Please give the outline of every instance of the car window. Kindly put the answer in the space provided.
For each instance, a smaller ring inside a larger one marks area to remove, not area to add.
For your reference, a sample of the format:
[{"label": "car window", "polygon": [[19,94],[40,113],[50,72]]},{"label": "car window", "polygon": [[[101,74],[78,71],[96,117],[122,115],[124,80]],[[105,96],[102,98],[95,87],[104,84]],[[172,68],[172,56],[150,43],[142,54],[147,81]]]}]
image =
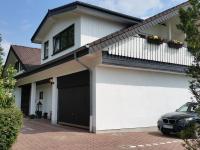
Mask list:
[{"label": "car window", "polygon": [[184,105],[177,110],[177,112],[195,112],[196,110],[197,108],[198,110],[199,106],[195,104],[189,103],[188,103]]},{"label": "car window", "polygon": [[189,104],[186,104],[182,106],[178,109],[177,108],[177,112],[187,112],[189,106],[187,105]]}]

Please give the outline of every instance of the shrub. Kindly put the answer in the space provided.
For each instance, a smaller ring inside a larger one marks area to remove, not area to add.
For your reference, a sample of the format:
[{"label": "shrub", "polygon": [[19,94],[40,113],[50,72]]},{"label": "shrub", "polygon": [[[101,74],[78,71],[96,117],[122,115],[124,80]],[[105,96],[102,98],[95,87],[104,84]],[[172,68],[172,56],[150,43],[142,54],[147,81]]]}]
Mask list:
[{"label": "shrub", "polygon": [[0,109],[0,149],[3,150],[8,150],[10,149],[12,145],[15,141],[20,130],[22,126],[22,118],[23,116],[21,112],[18,108],[14,107],[10,107],[12,108],[6,108]]}]

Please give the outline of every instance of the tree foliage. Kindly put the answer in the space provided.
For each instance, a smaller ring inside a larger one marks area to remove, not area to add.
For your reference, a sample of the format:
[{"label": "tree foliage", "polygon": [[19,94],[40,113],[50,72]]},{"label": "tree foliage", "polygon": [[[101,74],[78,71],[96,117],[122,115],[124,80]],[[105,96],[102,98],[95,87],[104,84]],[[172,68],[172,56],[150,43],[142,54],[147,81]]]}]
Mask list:
[{"label": "tree foliage", "polygon": [[0,35],[0,149],[2,150],[6,150],[10,149],[12,145],[15,141],[20,130],[22,125],[22,114],[21,112],[15,105],[14,89],[16,81],[15,82],[14,76],[16,72],[14,68],[12,66],[4,67],[3,62],[3,50],[1,46],[1,42],[2,40]]},{"label": "tree foliage", "polygon": [[[189,88],[192,94],[193,94],[193,98],[200,104],[200,29],[200,1],[198,0],[189,0],[190,4],[190,6],[186,8],[181,8],[179,11],[180,19],[180,23],[181,24],[177,25],[177,28],[183,31],[186,35],[185,41],[187,42],[188,49],[194,58],[194,62],[193,62],[192,66],[188,67],[187,74],[191,79]],[[199,131],[199,126],[192,126],[192,127],[183,132],[182,137],[184,138],[185,144],[185,148],[189,150],[195,150],[200,149],[200,140],[199,138],[195,139],[188,139],[190,134],[197,133],[198,135]],[[198,109],[196,113],[199,113]]]}]

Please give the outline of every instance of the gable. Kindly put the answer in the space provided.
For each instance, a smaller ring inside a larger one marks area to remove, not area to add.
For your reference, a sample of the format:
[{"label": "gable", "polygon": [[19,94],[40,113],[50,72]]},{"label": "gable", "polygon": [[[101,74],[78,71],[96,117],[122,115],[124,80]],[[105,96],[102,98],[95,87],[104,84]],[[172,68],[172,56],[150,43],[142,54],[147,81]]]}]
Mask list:
[{"label": "gable", "polygon": [[86,14],[104,18],[110,20],[127,24],[132,25],[132,24],[136,24],[139,22],[143,21],[142,19],[130,16],[116,12],[99,7],[85,3],[77,1],[72,3],[71,3],[48,11],[46,15],[35,32],[31,39],[32,42],[41,44],[41,40],[39,36],[43,30],[48,30],[48,25],[53,25],[55,22],[54,18],[55,19],[60,16],[68,14],[79,15]]},{"label": "gable", "polygon": [[36,48],[25,47],[25,46],[12,45],[11,48],[18,58],[19,59],[26,70],[31,70],[41,65],[41,54],[40,49]]},{"label": "gable", "polygon": [[[8,67],[10,65],[14,67],[16,70],[18,68],[19,69],[18,72],[25,70],[26,70],[26,69],[19,58],[18,57],[12,49],[10,49],[10,50],[7,57],[4,67],[4,69],[5,71]],[[5,74],[5,72],[2,73]]]},{"label": "gable", "polygon": [[181,8],[187,7],[190,5],[189,2],[185,2],[181,4],[171,8],[167,10],[148,18],[142,22],[125,29],[118,31],[105,37],[93,42],[89,44],[90,48],[91,51],[95,51],[102,50],[106,47],[111,45],[112,44],[120,41],[134,35],[139,34],[145,30],[167,21],[168,20],[176,16],[178,16],[180,7]]},{"label": "gable", "polygon": [[[15,66],[19,68],[20,68],[19,72],[23,72],[28,71],[34,69],[39,66],[40,66],[41,62],[40,61],[40,49],[27,47],[15,45],[11,45],[6,61],[4,66],[4,70],[10,65]],[[16,66],[16,63],[20,64],[18,65],[20,66]]]}]

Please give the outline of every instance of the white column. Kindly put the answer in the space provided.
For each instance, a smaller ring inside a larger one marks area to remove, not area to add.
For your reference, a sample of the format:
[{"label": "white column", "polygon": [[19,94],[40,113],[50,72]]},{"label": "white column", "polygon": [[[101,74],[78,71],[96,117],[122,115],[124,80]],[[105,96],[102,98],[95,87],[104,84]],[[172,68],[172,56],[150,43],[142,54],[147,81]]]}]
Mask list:
[{"label": "white column", "polygon": [[29,114],[32,115],[30,114],[35,114],[36,108],[36,83],[35,82],[31,84],[31,92],[30,105],[30,110]]},{"label": "white column", "polygon": [[15,87],[14,91],[15,101],[16,106],[21,109],[21,88],[19,87]]},{"label": "white column", "polygon": [[169,29],[168,33],[169,31],[169,40],[172,40],[172,26],[170,21],[168,25],[169,26],[168,30]]},{"label": "white column", "polygon": [[91,97],[90,102],[90,110],[91,108],[90,112],[91,110],[90,115],[90,132],[92,132],[96,133],[96,68],[94,68],[90,71],[92,71],[90,75],[91,76],[90,79],[90,87],[91,85],[90,90],[91,94],[90,97],[91,95],[90,99]]},{"label": "white column", "polygon": [[52,110],[51,123],[53,124],[57,124],[57,113],[58,99],[58,95],[57,82],[57,78],[55,77],[53,77],[52,88]]}]

